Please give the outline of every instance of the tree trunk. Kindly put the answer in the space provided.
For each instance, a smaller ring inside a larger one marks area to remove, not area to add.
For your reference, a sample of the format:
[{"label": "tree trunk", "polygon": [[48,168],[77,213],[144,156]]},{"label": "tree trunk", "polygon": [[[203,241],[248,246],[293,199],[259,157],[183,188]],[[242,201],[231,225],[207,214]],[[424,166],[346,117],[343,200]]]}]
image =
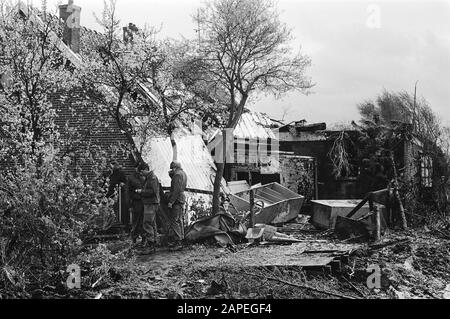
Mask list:
[{"label": "tree trunk", "polygon": [[[216,163],[217,170],[214,182],[213,199],[213,204],[212,211],[213,215],[217,214],[219,210],[220,200],[219,196],[221,187],[221,183],[224,171],[226,160],[226,140],[227,130],[232,129],[234,130],[238,123],[242,115],[246,102],[248,98],[248,94],[243,94],[242,98],[240,101],[235,114],[231,114],[228,123],[227,128],[222,130],[222,150],[223,158],[221,163]],[[232,97],[231,104],[235,106],[234,95]],[[230,138],[234,139],[234,135]],[[234,152],[234,148],[230,151]]]},{"label": "tree trunk", "polygon": [[216,173],[214,183],[213,199],[212,214],[215,215],[218,213],[220,204],[220,200],[219,196],[221,187],[221,183],[224,171],[225,164],[223,163],[216,163],[217,170]]},{"label": "tree trunk", "polygon": [[380,214],[381,214],[379,209],[375,205],[374,209],[376,220],[376,228],[375,241],[380,241],[381,237],[381,218]]},{"label": "tree trunk", "polygon": [[402,222],[402,226],[403,230],[407,230],[407,222],[404,207],[400,197],[398,179],[393,152],[391,152],[390,156],[393,167],[394,181],[394,195],[396,198],[398,202],[399,206],[400,215]]},{"label": "tree trunk", "polygon": [[[395,189],[394,193],[399,205],[400,214],[402,222],[402,226],[403,230],[406,230],[407,228],[407,222],[403,205],[398,189],[398,186],[396,186]],[[397,183],[395,184],[399,185]]]},{"label": "tree trunk", "polygon": [[178,151],[177,144],[175,140],[175,137],[173,133],[174,132],[170,133],[170,139],[172,147],[173,154],[172,158],[172,162],[177,161],[178,159]]}]

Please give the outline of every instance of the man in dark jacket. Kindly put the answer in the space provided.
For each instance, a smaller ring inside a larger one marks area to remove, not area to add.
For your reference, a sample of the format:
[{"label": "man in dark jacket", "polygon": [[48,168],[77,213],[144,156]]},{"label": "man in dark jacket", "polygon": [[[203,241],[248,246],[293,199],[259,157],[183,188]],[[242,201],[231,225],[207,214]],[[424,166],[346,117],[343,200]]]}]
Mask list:
[{"label": "man in dark jacket", "polygon": [[169,175],[172,177],[170,191],[167,196],[168,206],[169,210],[168,215],[168,220],[169,224],[168,231],[169,247],[176,248],[180,246],[183,239],[183,227],[182,229],[183,208],[186,200],[185,193],[184,194],[187,184],[187,175],[183,170],[179,161],[175,161],[170,164],[170,168]]},{"label": "man in dark jacket", "polygon": [[158,209],[160,201],[159,184],[158,180],[156,176],[146,163],[140,163],[137,168],[137,172],[129,178],[128,188],[132,206],[132,215],[133,223],[131,233],[133,243],[135,243],[138,236],[141,235],[144,250],[149,253],[155,250],[156,239],[157,235],[156,219],[156,213]]}]

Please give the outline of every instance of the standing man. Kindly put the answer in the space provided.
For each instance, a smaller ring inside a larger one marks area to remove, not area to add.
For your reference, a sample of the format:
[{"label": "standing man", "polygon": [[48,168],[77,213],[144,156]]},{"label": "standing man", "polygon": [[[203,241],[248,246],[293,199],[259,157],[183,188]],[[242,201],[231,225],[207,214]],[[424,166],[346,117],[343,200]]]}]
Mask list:
[{"label": "standing man", "polygon": [[157,178],[153,171],[150,170],[148,164],[144,163],[140,163],[137,167],[135,174],[129,178],[129,192],[132,203],[132,216],[133,222],[131,236],[133,243],[135,243],[139,234],[142,238],[143,253],[150,253],[154,252],[157,238],[156,217],[156,213],[160,203],[159,190],[159,183]]},{"label": "standing man", "polygon": [[186,199],[184,194],[187,184],[187,176],[181,166],[181,163],[177,161],[173,161],[170,165],[170,169],[169,174],[171,178],[171,184],[170,191],[167,196],[168,206],[169,210],[168,215],[168,223],[169,221],[168,233],[169,247],[173,249],[181,248],[181,244],[183,239],[183,227],[182,223],[183,213],[183,209]]}]

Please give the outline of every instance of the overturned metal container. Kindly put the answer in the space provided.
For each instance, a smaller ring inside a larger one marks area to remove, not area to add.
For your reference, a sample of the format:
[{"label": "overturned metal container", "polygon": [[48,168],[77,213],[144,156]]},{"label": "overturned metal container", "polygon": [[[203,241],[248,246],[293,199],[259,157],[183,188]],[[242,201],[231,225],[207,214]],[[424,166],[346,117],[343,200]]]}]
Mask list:
[{"label": "overturned metal container", "polygon": [[[260,209],[255,214],[255,223],[268,224],[281,224],[297,218],[304,201],[304,196],[302,196],[277,183],[270,183],[265,185],[255,186],[251,188],[254,193],[255,206]],[[250,211],[250,189],[234,193],[229,195],[230,200],[233,208],[240,212]]]}]

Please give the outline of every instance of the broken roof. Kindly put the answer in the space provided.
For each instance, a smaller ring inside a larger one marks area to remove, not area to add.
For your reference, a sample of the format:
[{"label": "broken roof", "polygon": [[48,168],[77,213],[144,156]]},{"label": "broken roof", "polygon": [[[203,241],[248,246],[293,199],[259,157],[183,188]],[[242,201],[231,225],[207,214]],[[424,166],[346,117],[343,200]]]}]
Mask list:
[{"label": "broken roof", "polygon": [[273,126],[273,122],[266,113],[256,112],[250,112],[243,113],[234,131],[234,136],[240,138],[245,138],[254,139],[258,138],[269,139],[267,138],[275,139],[277,138],[275,134],[272,130]]},{"label": "broken roof", "polygon": [[[248,111],[243,113],[235,129],[233,134],[235,138],[251,139],[255,140],[256,139],[262,140],[263,139],[278,139],[277,132],[275,127],[279,126],[278,122],[271,119],[266,113]],[[214,139],[217,134],[220,134],[220,129],[215,129],[208,139],[208,144]]]}]

